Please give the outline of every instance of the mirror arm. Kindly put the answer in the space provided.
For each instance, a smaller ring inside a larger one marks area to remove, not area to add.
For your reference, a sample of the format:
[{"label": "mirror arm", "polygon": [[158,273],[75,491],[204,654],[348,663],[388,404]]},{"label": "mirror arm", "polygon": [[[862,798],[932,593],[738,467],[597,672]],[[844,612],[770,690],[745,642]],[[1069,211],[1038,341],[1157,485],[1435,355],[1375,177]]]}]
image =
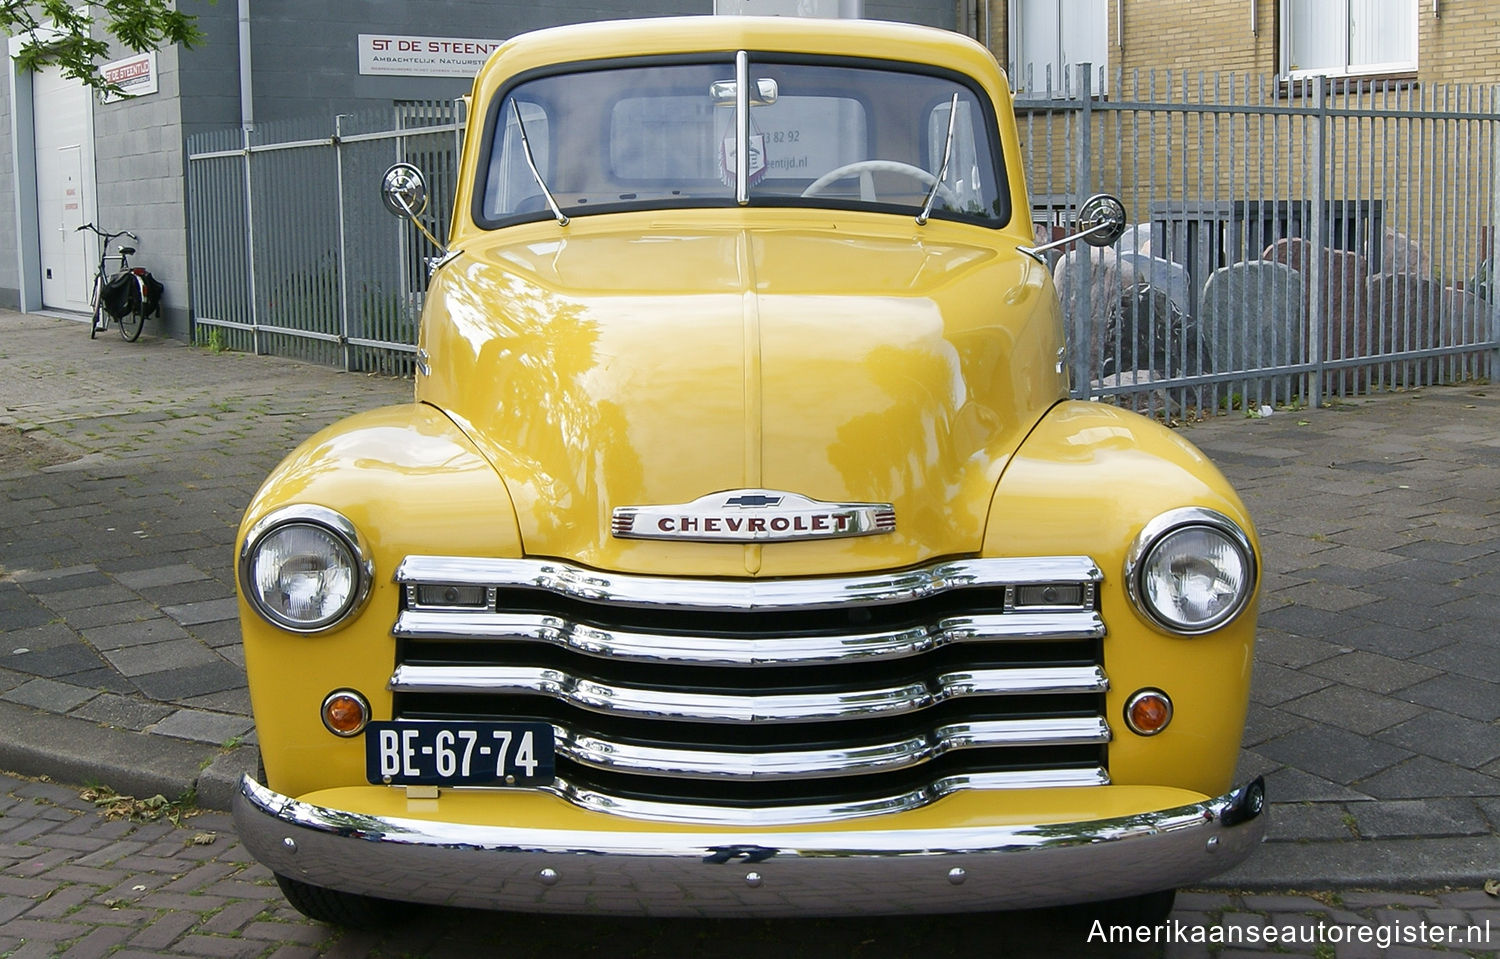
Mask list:
[{"label": "mirror arm", "polygon": [[421,220],[419,216],[408,204],[404,197],[397,196],[393,199],[401,208],[407,217],[417,228],[427,240],[445,256],[448,252],[445,245],[436,238]]},{"label": "mirror arm", "polygon": [[1041,254],[1087,238],[1101,231],[1107,231],[1113,225],[1109,223],[1100,223],[1077,233],[1071,234],[1038,246],[1020,246],[1016,248],[1021,252],[1039,258]]}]

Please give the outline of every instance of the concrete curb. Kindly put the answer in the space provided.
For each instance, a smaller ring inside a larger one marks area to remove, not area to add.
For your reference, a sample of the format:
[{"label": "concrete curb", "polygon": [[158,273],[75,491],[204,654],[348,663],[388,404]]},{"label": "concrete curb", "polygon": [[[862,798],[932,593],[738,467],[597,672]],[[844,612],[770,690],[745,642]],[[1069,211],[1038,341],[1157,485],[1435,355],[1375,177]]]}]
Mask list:
[{"label": "concrete curb", "polygon": [[0,769],[61,783],[105,785],[122,794],[147,798],[158,794],[173,800],[192,794],[200,808],[228,810],[241,774],[256,771],[259,753],[254,746],[241,746],[230,750],[163,736],[137,733],[0,701],[0,726],[7,734],[0,742]]}]

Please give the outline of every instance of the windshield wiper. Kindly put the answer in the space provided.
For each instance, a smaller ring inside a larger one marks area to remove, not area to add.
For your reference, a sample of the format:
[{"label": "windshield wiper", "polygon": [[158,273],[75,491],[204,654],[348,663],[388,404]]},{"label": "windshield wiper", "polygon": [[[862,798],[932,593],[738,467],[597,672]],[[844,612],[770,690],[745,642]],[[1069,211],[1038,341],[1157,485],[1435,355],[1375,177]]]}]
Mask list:
[{"label": "windshield wiper", "polygon": [[956,116],[959,96],[956,91],[950,100],[950,112],[941,165],[920,213],[916,219],[917,225],[925,225],[929,218],[938,193],[949,166],[955,131]]},{"label": "windshield wiper", "polygon": [[[512,97],[510,101],[516,123],[520,133],[523,150],[527,164],[534,179],[558,223],[562,226],[567,226],[571,220],[561,211],[553,195],[547,186],[535,162],[517,101]],[[950,124],[950,140],[951,138],[951,122]]]}]

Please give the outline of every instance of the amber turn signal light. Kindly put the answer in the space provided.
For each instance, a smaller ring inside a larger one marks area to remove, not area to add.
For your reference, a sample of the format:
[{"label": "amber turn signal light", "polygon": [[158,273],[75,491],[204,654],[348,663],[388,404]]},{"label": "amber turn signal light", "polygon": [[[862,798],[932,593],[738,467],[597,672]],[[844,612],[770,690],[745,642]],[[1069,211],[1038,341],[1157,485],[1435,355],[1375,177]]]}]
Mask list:
[{"label": "amber turn signal light", "polygon": [[1171,700],[1164,692],[1156,689],[1143,689],[1132,695],[1127,701],[1124,712],[1125,720],[1129,728],[1134,732],[1143,736],[1152,736],[1158,734],[1171,722],[1173,711]]},{"label": "amber turn signal light", "polygon": [[343,737],[352,737],[362,732],[369,720],[370,713],[367,701],[359,692],[344,689],[331,692],[322,703],[321,716],[324,726],[336,735]]}]

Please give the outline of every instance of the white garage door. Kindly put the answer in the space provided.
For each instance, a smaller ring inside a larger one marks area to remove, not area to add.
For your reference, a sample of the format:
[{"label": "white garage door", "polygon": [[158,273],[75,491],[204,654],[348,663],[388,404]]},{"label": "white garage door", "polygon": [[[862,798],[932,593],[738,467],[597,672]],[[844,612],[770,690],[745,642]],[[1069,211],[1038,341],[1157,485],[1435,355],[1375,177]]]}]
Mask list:
[{"label": "white garage door", "polygon": [[91,234],[78,233],[76,228],[88,220],[95,206],[90,92],[81,83],[65,78],[57,68],[45,68],[33,77],[34,118],[42,298],[46,307],[88,312],[96,246]]}]

